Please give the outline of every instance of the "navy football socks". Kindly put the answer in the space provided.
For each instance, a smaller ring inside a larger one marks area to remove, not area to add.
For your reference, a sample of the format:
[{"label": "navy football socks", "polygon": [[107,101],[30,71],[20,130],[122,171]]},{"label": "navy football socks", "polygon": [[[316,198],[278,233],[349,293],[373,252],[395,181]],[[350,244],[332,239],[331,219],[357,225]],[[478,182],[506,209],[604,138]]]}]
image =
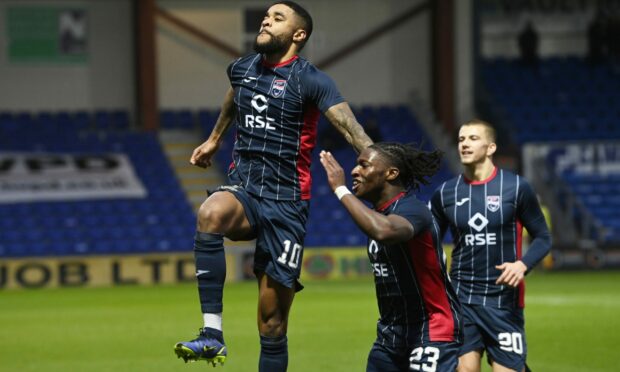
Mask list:
[{"label": "navy football socks", "polygon": [[201,309],[203,313],[222,313],[222,308],[223,288],[226,275],[226,264],[224,248],[224,235],[215,233],[206,233],[197,231],[195,236],[194,251],[199,296],[201,305]]},{"label": "navy football socks", "polygon": [[287,336],[285,335],[277,337],[268,337],[260,335],[261,350],[259,362],[259,372],[284,372],[287,370],[288,360],[288,353]]}]

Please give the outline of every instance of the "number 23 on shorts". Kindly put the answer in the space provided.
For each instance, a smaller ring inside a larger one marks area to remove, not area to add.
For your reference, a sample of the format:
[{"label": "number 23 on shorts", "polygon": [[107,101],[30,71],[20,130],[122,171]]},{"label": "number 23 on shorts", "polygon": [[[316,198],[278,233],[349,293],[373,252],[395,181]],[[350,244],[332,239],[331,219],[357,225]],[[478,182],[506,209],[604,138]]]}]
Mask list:
[{"label": "number 23 on shorts", "polygon": [[435,372],[437,367],[437,363],[440,355],[440,350],[435,347],[428,346],[426,347],[420,347],[413,349],[409,359],[410,363],[410,370],[414,371]]}]

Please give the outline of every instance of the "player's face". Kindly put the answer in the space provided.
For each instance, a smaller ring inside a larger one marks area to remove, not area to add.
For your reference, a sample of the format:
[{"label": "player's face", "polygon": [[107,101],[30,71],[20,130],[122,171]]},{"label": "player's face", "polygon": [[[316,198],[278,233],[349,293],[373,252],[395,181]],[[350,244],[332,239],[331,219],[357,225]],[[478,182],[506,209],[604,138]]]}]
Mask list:
[{"label": "player's face", "polygon": [[379,153],[375,149],[365,148],[360,154],[357,159],[357,164],[353,169],[351,173],[353,181],[352,190],[357,197],[361,199],[366,200],[372,203],[378,200],[385,185],[386,179],[388,172],[388,166]]},{"label": "player's face", "polygon": [[459,132],[458,143],[458,147],[461,163],[464,165],[469,165],[483,162],[495,152],[496,146],[490,139],[484,126],[475,124],[462,126]]},{"label": "player's face", "polygon": [[254,43],[254,50],[258,53],[264,53],[266,54],[286,52],[292,43],[294,33],[298,28],[297,21],[297,17],[293,10],[284,4],[277,4],[269,8],[261,24],[261,27]]}]

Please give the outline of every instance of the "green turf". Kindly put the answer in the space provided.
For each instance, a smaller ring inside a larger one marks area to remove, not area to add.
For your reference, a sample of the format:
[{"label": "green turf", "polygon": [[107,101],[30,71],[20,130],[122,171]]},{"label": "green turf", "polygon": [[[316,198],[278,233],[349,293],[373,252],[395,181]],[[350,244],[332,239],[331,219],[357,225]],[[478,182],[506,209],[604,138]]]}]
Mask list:
[{"label": "green turf", "polygon": [[[195,286],[191,285],[174,286],[14,291],[5,291],[0,294],[0,371],[200,371],[213,368],[203,362],[184,365],[173,353],[173,343],[194,337],[201,323]],[[615,354],[620,341],[620,273],[602,272],[598,273],[536,273],[528,278],[526,317],[530,364],[535,371],[607,371],[618,370]],[[365,280],[334,282],[307,282],[305,290],[298,295],[293,306],[289,332],[289,371],[364,371],[367,353],[373,340],[377,315],[373,286],[369,277]],[[224,329],[230,356],[222,371],[256,371],[259,350],[256,329],[256,286],[253,282],[226,286]]]}]

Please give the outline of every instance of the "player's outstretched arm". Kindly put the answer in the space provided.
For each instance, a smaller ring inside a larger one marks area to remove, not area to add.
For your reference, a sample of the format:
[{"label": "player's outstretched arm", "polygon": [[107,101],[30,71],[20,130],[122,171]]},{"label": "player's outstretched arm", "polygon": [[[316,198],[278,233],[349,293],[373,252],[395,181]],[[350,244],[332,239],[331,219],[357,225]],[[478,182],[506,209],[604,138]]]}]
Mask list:
[{"label": "player's outstretched arm", "polygon": [[222,136],[226,133],[232,122],[234,115],[234,92],[231,87],[226,94],[222,105],[220,114],[212,131],[208,139],[194,150],[190,159],[190,163],[197,166],[205,168],[211,166],[211,158],[219,148],[222,140]]},{"label": "player's outstretched arm", "polygon": [[347,102],[342,102],[330,107],[325,113],[327,118],[338,130],[353,147],[358,154],[373,143],[355,117],[350,107]]},{"label": "player's outstretched arm", "polygon": [[[391,244],[408,240],[414,235],[414,229],[411,223],[403,217],[396,215],[390,215],[386,216],[369,208],[355,196],[349,192],[345,191],[345,195],[340,198],[340,200],[360,229],[373,240],[387,244]],[[345,187],[345,178],[343,169],[330,152],[321,151],[320,156],[320,160],[326,172],[331,189],[335,192],[338,187]]]}]

